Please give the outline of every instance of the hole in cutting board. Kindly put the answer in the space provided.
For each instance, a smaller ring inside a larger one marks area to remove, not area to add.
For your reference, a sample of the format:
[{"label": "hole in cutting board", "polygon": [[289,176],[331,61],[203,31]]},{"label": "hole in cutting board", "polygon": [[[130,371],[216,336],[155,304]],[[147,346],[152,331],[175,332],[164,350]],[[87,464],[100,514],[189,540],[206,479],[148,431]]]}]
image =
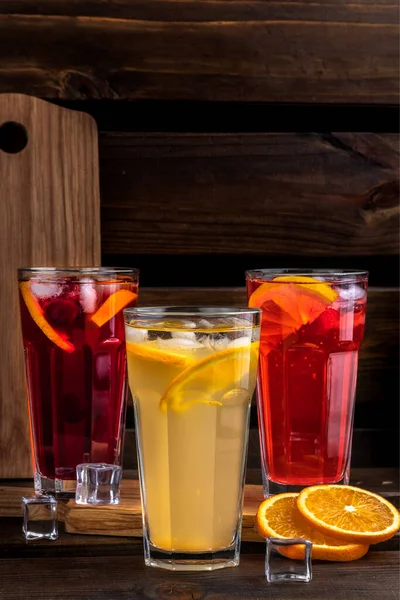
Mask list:
[{"label": "hole in cutting board", "polygon": [[0,125],[0,149],[7,153],[14,154],[21,152],[26,146],[28,142],[28,135],[24,126],[16,122],[10,121]]}]

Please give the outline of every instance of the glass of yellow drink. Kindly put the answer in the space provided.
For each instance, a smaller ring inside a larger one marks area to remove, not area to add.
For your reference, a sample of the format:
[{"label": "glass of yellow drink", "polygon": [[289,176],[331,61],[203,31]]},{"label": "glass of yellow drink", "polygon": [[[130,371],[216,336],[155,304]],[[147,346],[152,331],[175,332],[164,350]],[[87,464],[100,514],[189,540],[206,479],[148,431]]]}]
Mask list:
[{"label": "glass of yellow drink", "polygon": [[258,360],[260,311],[256,309],[192,307],[130,308],[124,311],[125,319],[129,383],[134,401],[136,432],[143,515],[145,564],[173,570],[211,570],[239,564],[241,521],[251,399],[255,388]]}]

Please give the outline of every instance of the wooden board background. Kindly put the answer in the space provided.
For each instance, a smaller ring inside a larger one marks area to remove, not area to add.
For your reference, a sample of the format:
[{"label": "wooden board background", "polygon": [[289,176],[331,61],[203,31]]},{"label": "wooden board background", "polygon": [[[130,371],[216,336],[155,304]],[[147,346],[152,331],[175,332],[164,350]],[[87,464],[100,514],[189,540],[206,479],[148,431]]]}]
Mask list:
[{"label": "wooden board background", "polygon": [[22,152],[10,154],[0,150],[0,238],[1,242],[0,263],[1,286],[0,291],[0,329],[2,342],[0,348],[0,478],[26,477],[32,474],[29,446],[28,417],[18,299],[17,268],[32,266],[100,264],[100,210],[97,135],[96,124],[90,116],[57,107],[37,99],[15,94],[0,96],[0,127],[6,123],[15,122],[23,126],[27,132],[28,142]]},{"label": "wooden board background", "polygon": [[86,98],[177,99],[219,101],[224,100],[278,102],[335,102],[396,104],[399,98],[398,7],[390,0],[361,0],[357,3],[336,0],[326,3],[284,0],[277,2],[250,0],[244,2],[153,0],[124,0],[105,2],[101,0],[4,0],[0,7],[0,54],[2,58],[0,91],[18,91],[56,98]]}]

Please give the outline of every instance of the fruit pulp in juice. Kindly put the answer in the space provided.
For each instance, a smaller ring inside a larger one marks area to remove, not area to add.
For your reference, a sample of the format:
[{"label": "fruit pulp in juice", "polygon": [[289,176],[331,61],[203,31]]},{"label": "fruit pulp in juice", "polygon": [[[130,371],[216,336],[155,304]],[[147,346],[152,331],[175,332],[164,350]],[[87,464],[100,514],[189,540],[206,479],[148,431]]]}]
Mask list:
[{"label": "fruit pulp in juice", "polygon": [[32,448],[36,472],[48,479],[75,480],[77,464],[84,462],[118,463],[126,408],[125,395],[125,382],[126,364],[124,326],[122,307],[135,305],[138,285],[129,279],[107,283],[89,278],[69,277],[62,279],[47,281],[31,279],[20,283],[20,306],[30,413]]},{"label": "fruit pulp in juice", "polygon": [[165,551],[190,552],[207,552],[228,547],[234,542],[241,512],[251,398],[255,387],[258,353],[258,329],[218,328],[203,330],[199,328],[189,330],[177,321],[172,329],[162,324],[153,324],[147,329],[127,326],[126,330],[129,383],[134,399],[139,460],[146,526],[151,544]]},{"label": "fruit pulp in juice", "polygon": [[331,484],[342,480],[348,466],[351,449],[353,414],[357,372],[358,352],[364,333],[366,305],[366,287],[353,285],[332,285],[315,280],[303,286],[296,282],[247,279],[247,289],[250,306],[260,306],[262,313],[258,391],[258,409],[263,459],[269,480],[285,485]]}]

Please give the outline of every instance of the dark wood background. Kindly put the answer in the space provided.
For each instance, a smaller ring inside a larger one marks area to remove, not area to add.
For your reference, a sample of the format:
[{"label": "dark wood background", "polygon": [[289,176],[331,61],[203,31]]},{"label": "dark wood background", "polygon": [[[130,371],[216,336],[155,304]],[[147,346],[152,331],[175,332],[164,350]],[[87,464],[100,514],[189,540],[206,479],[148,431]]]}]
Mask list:
[{"label": "dark wood background", "polygon": [[[318,3],[296,1],[122,0],[3,0],[0,4],[0,92],[25,92],[94,115],[99,131],[102,254],[103,264],[131,265],[141,268],[140,304],[197,303],[244,304],[244,269],[272,267],[363,268],[371,272],[366,335],[361,354],[356,405],[353,466],[363,467],[398,465],[399,299],[399,76],[398,6],[390,0],[361,0],[355,4],[340,0]],[[125,453],[126,467],[134,468],[134,438],[130,411]],[[255,414],[253,414],[249,464],[256,467],[259,461]]]}]

